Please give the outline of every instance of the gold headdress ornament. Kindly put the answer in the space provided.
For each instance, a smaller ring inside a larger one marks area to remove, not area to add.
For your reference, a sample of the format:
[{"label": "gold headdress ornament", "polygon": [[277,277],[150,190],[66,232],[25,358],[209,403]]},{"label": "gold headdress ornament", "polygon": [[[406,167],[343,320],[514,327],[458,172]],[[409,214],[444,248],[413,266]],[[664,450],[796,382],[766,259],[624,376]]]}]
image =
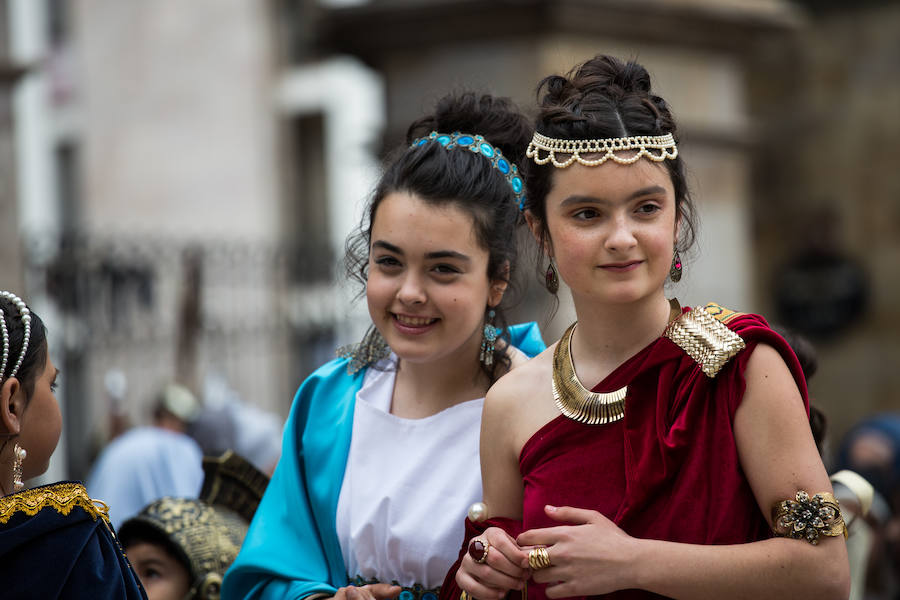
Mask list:
[{"label": "gold headdress ornament", "polygon": [[[555,139],[536,132],[526,151],[526,157],[533,159],[536,164],[541,165],[551,162],[556,168],[565,168],[576,162],[585,166],[598,166],[610,159],[619,164],[632,164],[644,156],[654,162],[661,162],[667,159],[675,159],[678,154],[675,138],[671,133],[660,136],[640,136],[579,140]],[[557,154],[568,155],[565,160],[558,160]],[[581,155],[601,155],[593,159],[588,159]],[[542,151],[547,153],[542,157]],[[626,156],[619,155],[628,152]]]},{"label": "gold headdress ornament", "polygon": [[242,544],[251,519],[268,483],[268,477],[243,458],[230,451],[217,458],[205,457],[203,464],[205,476],[200,498],[163,497],[144,507],[139,514],[123,522],[119,532],[119,538],[124,546],[129,546],[132,540],[145,539],[149,532],[167,540],[179,559],[190,570],[191,588],[187,597],[193,600],[218,600],[224,575],[236,556]]}]

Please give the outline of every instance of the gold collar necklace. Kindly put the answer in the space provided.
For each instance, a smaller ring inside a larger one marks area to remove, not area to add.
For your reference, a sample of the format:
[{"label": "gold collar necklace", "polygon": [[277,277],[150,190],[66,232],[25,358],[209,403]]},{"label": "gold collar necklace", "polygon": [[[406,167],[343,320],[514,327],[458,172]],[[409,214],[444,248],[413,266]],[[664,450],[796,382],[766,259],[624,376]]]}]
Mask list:
[{"label": "gold collar necklace", "polygon": [[[615,391],[604,393],[592,392],[583,386],[577,376],[571,354],[571,341],[577,322],[569,327],[559,341],[553,355],[552,388],[555,404],[563,415],[576,421],[590,425],[606,424],[621,420],[625,413],[625,400],[627,393],[627,385]],[[669,301],[671,308],[669,322],[681,316],[681,306],[675,298]]]},{"label": "gold collar necklace", "polygon": [[571,355],[571,339],[577,323],[571,325],[562,336],[554,352],[552,376],[552,388],[555,404],[563,415],[576,421],[590,425],[606,424],[622,419],[625,411],[625,399],[627,392],[627,385],[613,392],[603,393],[592,392],[584,387],[577,377]]}]

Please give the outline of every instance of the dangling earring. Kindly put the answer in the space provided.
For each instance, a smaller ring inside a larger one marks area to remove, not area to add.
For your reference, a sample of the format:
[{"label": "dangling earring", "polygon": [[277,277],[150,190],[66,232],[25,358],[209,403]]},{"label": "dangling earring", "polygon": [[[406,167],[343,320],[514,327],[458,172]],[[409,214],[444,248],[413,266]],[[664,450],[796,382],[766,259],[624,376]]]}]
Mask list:
[{"label": "dangling earring", "polygon": [[553,258],[551,256],[550,261],[547,269],[545,273],[545,286],[550,293],[555,295],[558,291],[559,287],[559,281],[558,274],[554,265]]},{"label": "dangling earring", "polygon": [[669,276],[673,282],[679,282],[682,277],[682,263],[680,255],[676,247],[674,254],[671,267],[670,268]]},{"label": "dangling earring", "polygon": [[489,367],[493,366],[493,358],[495,347],[495,342],[499,336],[500,329],[493,325],[493,320],[495,316],[495,312],[492,308],[488,313],[486,322],[483,329],[483,337],[479,359],[484,366]]},{"label": "dangling earring", "polygon": [[18,492],[24,488],[24,482],[22,481],[23,471],[23,463],[27,455],[27,451],[15,442],[14,449],[13,476],[13,482],[14,492]]}]

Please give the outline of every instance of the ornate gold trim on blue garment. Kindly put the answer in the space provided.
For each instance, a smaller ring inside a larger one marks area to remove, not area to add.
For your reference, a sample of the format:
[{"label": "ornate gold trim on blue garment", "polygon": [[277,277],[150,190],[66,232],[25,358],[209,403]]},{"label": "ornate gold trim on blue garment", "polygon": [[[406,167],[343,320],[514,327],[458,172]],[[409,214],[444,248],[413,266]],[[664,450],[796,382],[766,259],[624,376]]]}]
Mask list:
[{"label": "ornate gold trim on blue garment", "polygon": [[731,358],[747,346],[742,338],[724,324],[741,314],[722,307],[714,303],[710,303],[703,307],[697,307],[684,314],[666,328],[664,335],[675,343],[697,362],[708,377],[713,378]]},{"label": "ornate gold trim on blue garment", "polygon": [[80,506],[95,520],[101,517],[109,527],[108,510],[104,504],[91,500],[83,484],[66,482],[54,484],[26,490],[6,496],[0,497],[0,524],[5,524],[16,514],[20,512],[32,517],[45,509],[55,510],[63,515],[68,515],[74,507]]}]

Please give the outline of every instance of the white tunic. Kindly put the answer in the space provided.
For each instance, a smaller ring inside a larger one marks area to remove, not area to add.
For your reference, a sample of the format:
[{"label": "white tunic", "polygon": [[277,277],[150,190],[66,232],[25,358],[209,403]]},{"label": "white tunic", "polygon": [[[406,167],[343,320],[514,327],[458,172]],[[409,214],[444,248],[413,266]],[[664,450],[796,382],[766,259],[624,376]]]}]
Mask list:
[{"label": "white tunic", "polygon": [[349,454],[337,508],[336,526],[345,565],[351,578],[357,576],[410,587],[417,583],[429,588],[440,586],[449,568],[458,556],[464,533],[464,520],[469,506],[482,498],[479,452],[480,426],[483,398],[464,402],[422,419],[406,419],[389,414],[396,372],[389,367],[387,371],[370,368],[357,395]]}]

